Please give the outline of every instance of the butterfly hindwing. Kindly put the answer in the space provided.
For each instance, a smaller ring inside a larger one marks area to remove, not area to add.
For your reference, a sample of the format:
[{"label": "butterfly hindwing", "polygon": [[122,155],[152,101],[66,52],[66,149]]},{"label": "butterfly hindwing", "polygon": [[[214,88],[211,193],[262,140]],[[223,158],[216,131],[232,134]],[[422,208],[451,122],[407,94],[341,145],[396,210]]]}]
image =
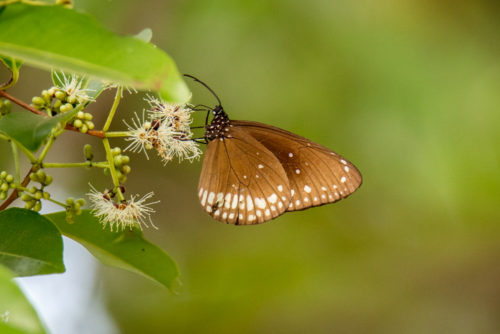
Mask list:
[{"label": "butterfly hindwing", "polygon": [[360,173],[354,165],[341,156],[330,150],[305,138],[284,130],[261,123],[246,121],[232,121],[233,126],[242,129],[273,153],[280,162],[286,173],[290,187],[290,200],[287,211],[302,210],[311,207],[335,202],[352,194],[362,184],[362,178]]},{"label": "butterfly hindwing", "polygon": [[230,127],[222,140],[218,138],[213,140],[208,144],[198,188],[200,202],[205,211],[219,221],[236,224],[255,224],[264,222],[279,216],[287,210],[290,202],[290,190],[287,175],[280,162],[275,155],[244,130],[237,127]]}]

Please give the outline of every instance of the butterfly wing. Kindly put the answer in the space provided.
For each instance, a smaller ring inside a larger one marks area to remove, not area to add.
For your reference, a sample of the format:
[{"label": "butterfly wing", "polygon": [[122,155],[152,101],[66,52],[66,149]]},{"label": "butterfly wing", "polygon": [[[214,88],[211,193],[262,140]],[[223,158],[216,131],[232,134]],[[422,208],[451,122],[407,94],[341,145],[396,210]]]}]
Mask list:
[{"label": "butterfly wing", "polygon": [[281,129],[261,123],[248,121],[231,121],[234,127],[242,129],[273,153],[285,170],[290,186],[290,200],[287,211],[302,210],[311,207],[335,202],[352,194],[362,184],[362,176],[356,167],[346,159],[334,152],[305,138]]},{"label": "butterfly wing", "polygon": [[290,190],[287,176],[279,160],[269,150],[243,130],[236,127],[229,127],[226,138],[213,140],[207,146],[198,188],[200,202],[205,211],[214,218],[222,222],[237,224],[255,224],[265,222],[282,214],[287,210],[290,200]]}]

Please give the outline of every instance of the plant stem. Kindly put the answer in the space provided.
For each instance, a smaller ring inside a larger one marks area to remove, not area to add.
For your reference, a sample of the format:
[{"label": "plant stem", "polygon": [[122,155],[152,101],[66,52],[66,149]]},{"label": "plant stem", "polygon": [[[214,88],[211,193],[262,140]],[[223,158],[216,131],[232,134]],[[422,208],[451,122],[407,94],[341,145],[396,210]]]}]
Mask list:
[{"label": "plant stem", "polygon": [[[36,163],[37,161],[36,157],[27,149],[22,145],[20,143],[17,147],[26,155],[32,164]],[[0,134],[0,139],[3,139],[10,142],[15,142],[14,140],[7,136]]]},{"label": "plant stem", "polygon": [[[46,117],[50,117],[47,114],[34,108],[31,106],[16,98],[6,92],[2,90],[0,90],[0,96],[2,96],[7,99],[17,104],[27,110],[35,114]],[[90,130],[85,134],[101,138],[104,138],[105,136],[104,132],[96,130]],[[64,129],[72,131],[79,132],[80,132],[76,127],[66,124]]]},{"label": "plant stem", "polygon": [[130,131],[110,131],[105,133],[105,137],[111,138],[116,137],[129,137],[131,135]]},{"label": "plant stem", "polygon": [[42,162],[41,167],[46,168],[58,168],[77,167],[93,167],[104,168],[108,168],[109,166],[108,162],[96,162],[86,161],[88,162],[76,163],[43,163]]},{"label": "plant stem", "polygon": [[18,152],[16,143],[13,141],[11,141],[12,152],[15,166],[15,176],[16,174],[15,181],[18,183],[22,182],[21,181],[20,173],[19,160]]},{"label": "plant stem", "polygon": [[54,142],[56,138],[57,137],[53,134],[52,133],[48,141],[39,157],[37,161],[38,163],[42,163],[47,154]]},{"label": "plant stem", "polygon": [[114,186],[116,190],[118,198],[119,201],[123,201],[124,197],[122,193],[120,188],[120,184],[118,178],[116,174],[116,170],[114,165],[114,161],[109,142],[108,138],[104,138],[103,140],[103,144],[106,152],[106,156],[108,161],[110,172]]},{"label": "plant stem", "polygon": [[[0,206],[0,211],[5,210],[18,196],[18,190],[16,187],[12,193]],[[29,184],[30,180],[30,174],[37,171],[40,168],[37,166],[32,166],[23,180],[20,186],[25,187]]]},{"label": "plant stem", "polygon": [[102,131],[105,133],[109,128],[113,119],[117,109],[122,96],[123,89],[121,86],[117,89],[115,97],[114,102],[111,108],[104,126],[103,127]]}]

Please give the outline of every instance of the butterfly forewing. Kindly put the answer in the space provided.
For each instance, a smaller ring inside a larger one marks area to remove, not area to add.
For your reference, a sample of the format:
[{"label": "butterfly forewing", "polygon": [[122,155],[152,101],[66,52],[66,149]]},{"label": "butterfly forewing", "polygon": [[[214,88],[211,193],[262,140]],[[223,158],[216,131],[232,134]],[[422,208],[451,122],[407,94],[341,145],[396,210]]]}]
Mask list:
[{"label": "butterfly forewing", "polygon": [[288,209],[290,201],[290,190],[287,175],[282,165],[275,155],[244,130],[232,125],[222,140],[218,138],[213,140],[208,144],[198,188],[198,192],[201,204],[206,212],[219,221],[237,224],[255,224],[264,222],[280,215]]},{"label": "butterfly forewing", "polygon": [[261,123],[246,121],[232,121],[233,126],[241,129],[246,133],[250,135],[274,154],[281,164],[285,171],[289,182],[290,190],[290,201],[286,211],[293,211],[335,202],[352,194],[362,183],[362,176],[354,165],[341,156],[330,150],[307,139],[284,130]]}]

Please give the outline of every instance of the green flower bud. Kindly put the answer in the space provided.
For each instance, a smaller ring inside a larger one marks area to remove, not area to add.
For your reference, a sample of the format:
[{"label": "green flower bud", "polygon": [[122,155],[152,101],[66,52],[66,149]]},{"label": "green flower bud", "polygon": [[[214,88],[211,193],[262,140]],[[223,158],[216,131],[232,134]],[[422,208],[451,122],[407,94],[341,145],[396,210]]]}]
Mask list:
[{"label": "green flower bud", "polygon": [[37,189],[36,187],[31,187],[28,191],[32,194],[36,193]]},{"label": "green flower bud", "polygon": [[113,160],[114,161],[114,165],[117,167],[120,167],[122,164],[121,156],[119,155],[117,156],[115,156]]},{"label": "green flower bud", "polygon": [[38,96],[36,96],[32,98],[32,103],[37,106],[41,106],[45,104],[45,103],[44,99]]},{"label": "green flower bud", "polygon": [[55,92],[55,96],[59,101],[63,101],[66,97],[66,93],[63,91],[59,90]]},{"label": "green flower bud", "polygon": [[77,128],[81,128],[83,124],[83,123],[80,119],[76,119],[73,123],[73,127],[74,126]]},{"label": "green flower bud", "polygon": [[50,199],[51,196],[50,193],[46,192],[43,192],[43,198],[47,200]]},{"label": "green flower bud", "polygon": [[43,90],[41,93],[42,98],[45,100],[50,100],[51,96],[47,90]]},{"label": "green flower bud", "polygon": [[104,175],[109,176],[110,175],[110,171],[109,168],[104,168],[103,171]]},{"label": "green flower bud", "polygon": [[87,133],[88,131],[88,126],[85,124],[83,124],[79,129],[80,132],[83,133]]},{"label": "green flower bud", "polygon": [[41,199],[43,195],[42,191],[38,191],[34,194],[34,198],[38,200],[39,200]]},{"label": "green flower bud", "polygon": [[84,147],[84,155],[87,161],[89,161],[93,159],[93,157],[92,146],[90,144],[86,144]]},{"label": "green flower bud", "polygon": [[89,130],[93,130],[95,126],[93,122],[89,121],[85,121],[85,123],[87,126]]},{"label": "green flower bud", "polygon": [[91,121],[93,119],[93,115],[89,113],[85,113],[85,118],[87,121]]},{"label": "green flower bud", "polygon": [[80,204],[80,206],[84,206],[85,204],[85,200],[82,198],[78,198],[80,199],[76,200],[76,203]]},{"label": "green flower bud", "polygon": [[8,174],[5,178],[5,180],[9,183],[13,182],[14,181],[14,177],[10,174]]},{"label": "green flower bud", "polygon": [[51,175],[47,175],[44,181],[44,185],[48,186],[49,185],[53,182],[53,177]]},{"label": "green flower bud", "polygon": [[9,184],[7,183],[2,183],[0,186],[0,191],[5,192],[7,192],[9,189]]},{"label": "green flower bud", "polygon": [[56,100],[54,103],[53,108],[55,109],[59,109],[62,105],[62,101],[60,100]]},{"label": "green flower bud", "polygon": [[118,147],[116,147],[111,150],[113,151],[111,151],[113,156],[116,156],[120,154],[121,153],[121,149]]},{"label": "green flower bud", "polygon": [[126,155],[122,155],[121,158],[122,163],[124,164],[128,164],[130,161],[130,157]]},{"label": "green flower bud", "polygon": [[31,201],[30,202],[26,202],[24,208],[29,210],[30,209],[35,205],[35,202]]},{"label": "green flower bud", "polygon": [[46,174],[43,170],[39,170],[35,173],[38,179],[38,180],[43,181],[45,179],[46,175]]},{"label": "green flower bud", "polygon": [[71,104],[76,104],[78,102],[76,96],[72,95],[68,97],[67,101]]},{"label": "green flower bud", "polygon": [[0,200],[5,200],[7,196],[7,193],[5,192],[0,192]]},{"label": "green flower bud", "polygon": [[66,199],[66,204],[71,205],[74,203],[74,199],[71,197],[70,197]]},{"label": "green flower bud", "polygon": [[37,212],[40,211],[42,207],[41,202],[38,201],[38,203],[37,201],[33,208],[33,210]]},{"label": "green flower bud", "polygon": [[51,87],[48,91],[48,94],[51,96],[49,97],[53,97],[57,90],[57,87]]},{"label": "green flower bud", "polygon": [[26,202],[32,200],[32,196],[31,196],[27,194],[23,194],[21,197],[22,201]]},{"label": "green flower bud", "polygon": [[60,108],[61,112],[67,112],[72,110],[73,109],[73,105],[71,103],[67,103],[63,105]]},{"label": "green flower bud", "polygon": [[126,165],[122,166],[121,170],[123,174],[129,174],[131,171],[131,167],[129,165]]},{"label": "green flower bud", "polygon": [[30,175],[30,179],[33,181],[39,181],[39,179],[37,175],[35,174],[37,173],[31,173]]},{"label": "green flower bud", "polygon": [[6,179],[4,178],[8,175],[6,171],[2,171],[1,173],[0,171],[0,178],[2,179]]},{"label": "green flower bud", "polygon": [[85,117],[85,113],[83,111],[79,111],[76,116],[76,117],[80,119],[84,119]]}]

